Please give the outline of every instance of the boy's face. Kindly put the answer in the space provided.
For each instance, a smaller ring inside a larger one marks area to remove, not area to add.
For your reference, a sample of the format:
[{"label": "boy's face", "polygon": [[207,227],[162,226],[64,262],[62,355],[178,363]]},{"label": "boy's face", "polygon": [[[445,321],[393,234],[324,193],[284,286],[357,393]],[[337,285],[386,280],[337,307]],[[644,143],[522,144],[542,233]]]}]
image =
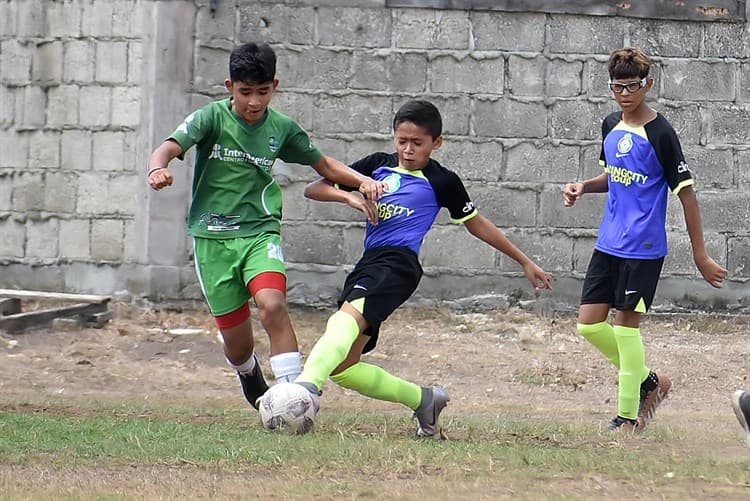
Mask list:
[{"label": "boy's face", "polygon": [[260,83],[250,83],[239,81],[232,82],[228,78],[225,82],[226,89],[232,94],[233,99],[232,104],[233,110],[249,124],[254,124],[260,122],[263,118],[273,95],[278,85],[278,79],[272,82]]},{"label": "boy's face", "polygon": [[422,127],[408,121],[399,123],[394,130],[394,141],[396,148],[400,166],[408,170],[418,170],[424,168],[428,163],[432,152],[437,149],[442,145],[442,136],[433,139],[431,135]]},{"label": "boy's face", "polygon": [[653,84],[654,80],[652,77],[641,78],[637,76],[611,80],[609,85],[615,99],[622,110],[627,113],[636,110],[645,100],[647,94]]}]

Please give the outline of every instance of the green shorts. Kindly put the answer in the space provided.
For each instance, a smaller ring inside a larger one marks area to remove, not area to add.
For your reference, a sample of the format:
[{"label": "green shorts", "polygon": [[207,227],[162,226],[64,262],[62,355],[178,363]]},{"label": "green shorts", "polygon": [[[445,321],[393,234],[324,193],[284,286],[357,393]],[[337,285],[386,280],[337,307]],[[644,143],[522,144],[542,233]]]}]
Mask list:
[{"label": "green shorts", "polygon": [[202,290],[212,314],[218,316],[233,312],[248,302],[251,297],[247,284],[255,277],[264,272],[278,272],[286,275],[280,235],[276,233],[264,233],[256,236],[222,239],[194,238],[194,251],[196,271]]}]

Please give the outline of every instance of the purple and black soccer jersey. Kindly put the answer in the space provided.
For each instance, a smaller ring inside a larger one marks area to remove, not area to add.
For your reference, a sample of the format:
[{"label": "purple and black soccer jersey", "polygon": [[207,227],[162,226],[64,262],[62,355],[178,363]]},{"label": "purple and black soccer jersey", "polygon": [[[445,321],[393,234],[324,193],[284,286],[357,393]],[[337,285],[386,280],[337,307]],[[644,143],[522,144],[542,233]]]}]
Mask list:
[{"label": "purple and black soccer jersey", "polygon": [[605,118],[602,125],[603,138],[600,162],[608,176],[608,198],[596,245],[598,250],[623,258],[644,259],[654,259],[666,256],[668,252],[665,225],[669,190],[677,195],[681,189],[694,183],[684,158],[678,137],[668,121],[659,113],[655,119],[640,127],[627,126],[622,120],[622,112],[615,112]]},{"label": "purple and black soccer jersey", "polygon": [[477,212],[460,178],[453,172],[441,166],[438,162],[431,160],[425,168],[419,171],[411,171],[398,167],[398,159],[396,154],[374,153],[350,165],[353,169],[376,180],[385,182],[389,189],[377,203],[379,219],[377,225],[367,224],[365,239],[365,249],[393,246],[407,247],[418,255],[425,236],[431,227],[442,206],[447,208],[453,222],[462,223],[475,216]]}]

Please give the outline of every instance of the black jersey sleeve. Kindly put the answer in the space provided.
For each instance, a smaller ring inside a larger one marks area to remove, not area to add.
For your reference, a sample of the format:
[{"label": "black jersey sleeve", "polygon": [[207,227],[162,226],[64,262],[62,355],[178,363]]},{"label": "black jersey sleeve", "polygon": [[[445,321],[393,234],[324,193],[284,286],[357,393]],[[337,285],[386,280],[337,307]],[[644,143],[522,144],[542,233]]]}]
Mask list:
[{"label": "black jersey sleeve", "polygon": [[662,115],[658,115],[656,119],[648,123],[645,127],[646,133],[664,170],[664,174],[671,191],[676,194],[684,187],[693,184],[692,176],[684,157],[679,139],[671,124]]},{"label": "black jersey sleeve", "polygon": [[454,172],[442,166],[436,161],[431,159],[429,165],[422,170],[425,176],[433,187],[437,199],[440,205],[448,209],[451,219],[457,223],[462,223],[475,216],[478,212],[459,176]]},{"label": "black jersey sleeve", "polygon": [[602,138],[600,154],[600,165],[606,165],[606,157],[604,149],[604,140],[609,133],[620,121],[622,116],[622,112],[614,112],[606,116],[602,123]]},{"label": "black jersey sleeve", "polygon": [[[384,166],[394,167],[398,165],[398,156],[394,153],[376,152],[360,159],[349,165],[354,170],[366,176],[371,177],[373,172],[377,169]],[[339,188],[346,191],[354,191],[358,188],[354,188],[338,185]]]}]

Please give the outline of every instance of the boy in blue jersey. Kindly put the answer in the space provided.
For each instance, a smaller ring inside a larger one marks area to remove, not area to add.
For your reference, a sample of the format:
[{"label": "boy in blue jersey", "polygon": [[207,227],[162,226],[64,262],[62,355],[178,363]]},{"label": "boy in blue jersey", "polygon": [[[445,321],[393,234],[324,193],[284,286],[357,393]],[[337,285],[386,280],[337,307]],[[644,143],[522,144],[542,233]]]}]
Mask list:
[{"label": "boy in blue jersey", "polygon": [[[523,253],[490,221],[478,213],[458,176],[429,157],[442,145],[442,121],[438,108],[426,101],[409,101],[399,109],[392,121],[396,154],[374,153],[352,164],[354,170],[386,184],[387,190],[377,202],[378,224],[367,223],[364,254],[346,280],[338,302],[340,309],[329,318],[325,332],[312,349],[297,382],[307,387],[314,395],[318,395],[328,377],[338,384],[372,398],[403,404],[413,410],[419,423],[418,436],[432,436],[438,432],[438,417],[450,398],[443,387],[423,387],[395,376],[377,366],[361,361],[361,355],[375,348],[381,323],[413,294],[422,276],[418,255],[424,238],[442,207],[447,208],[454,223],[464,223],[470,233],[518,262],[535,289],[551,289],[551,277]],[[307,186],[304,194],[313,200],[342,202],[365,212],[365,200],[356,193],[338,189],[329,181],[322,179]]]},{"label": "boy in blue jersey", "polygon": [[[610,430],[622,432],[640,431],[649,424],[657,407],[670,391],[671,381],[663,374],[658,375],[647,368],[639,325],[640,319],[652,303],[667,248],[665,223],[669,191],[678,196],[682,205],[695,263],[705,280],[716,288],[721,287],[728,272],[707,254],[703,237],[702,222],[690,171],[685,161],[677,135],[667,120],[647,105],[644,99],[655,82],[649,74],[650,60],[639,48],[626,48],[612,52],[608,63],[610,89],[621,110],[608,115],[603,121],[600,163],[604,170],[602,174],[586,181],[566,184],[563,190],[565,207],[571,207],[586,193],[609,192],[596,246],[585,276],[578,318],[578,331],[590,342],[619,370],[618,413],[609,426]],[[613,326],[607,319],[612,306],[616,311]]]}]

